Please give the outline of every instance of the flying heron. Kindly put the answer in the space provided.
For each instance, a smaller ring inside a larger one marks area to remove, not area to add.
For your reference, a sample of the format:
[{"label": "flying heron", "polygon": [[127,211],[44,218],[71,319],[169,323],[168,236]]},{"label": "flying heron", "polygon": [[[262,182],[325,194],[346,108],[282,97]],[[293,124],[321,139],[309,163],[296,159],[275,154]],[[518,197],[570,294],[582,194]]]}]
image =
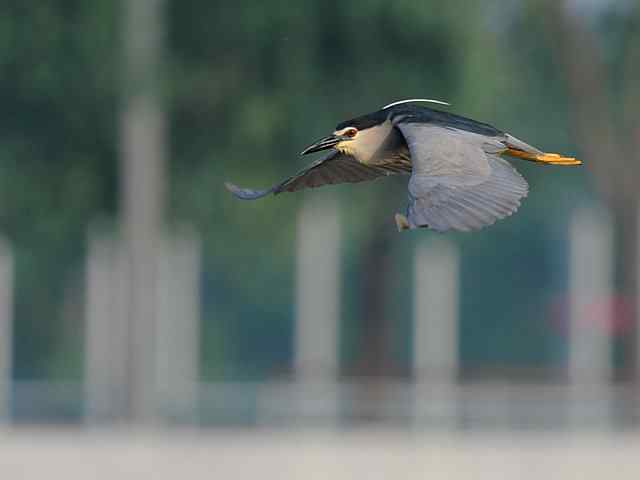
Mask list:
[{"label": "flying heron", "polygon": [[408,186],[409,203],[406,215],[396,214],[395,219],[399,230],[427,228],[440,232],[451,230],[468,231],[480,229],[514,213],[528,192],[528,183],[502,156],[508,156],[543,164],[570,166],[581,165],[580,160],[542,151],[491,125],[417,104],[416,102],[447,103],[428,99],[412,99],[392,103],[374,112],[340,123],[332,134],[314,143],[302,151],[301,155],[330,149],[328,154],[312,163],[297,174],[265,190],[242,189],[227,181],[226,188],[239,199],[252,200],[271,195],[330,184],[363,182],[390,175],[410,175]]}]

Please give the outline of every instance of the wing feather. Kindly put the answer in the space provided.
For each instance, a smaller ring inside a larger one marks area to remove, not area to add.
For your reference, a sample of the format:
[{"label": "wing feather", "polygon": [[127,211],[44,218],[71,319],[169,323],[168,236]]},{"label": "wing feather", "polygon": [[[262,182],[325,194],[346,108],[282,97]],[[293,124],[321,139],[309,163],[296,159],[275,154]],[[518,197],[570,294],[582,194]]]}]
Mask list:
[{"label": "wing feather", "polygon": [[354,183],[372,180],[392,174],[405,174],[410,173],[407,169],[389,168],[378,165],[363,165],[352,157],[334,150],[324,157],[312,163],[297,174],[270,188],[262,190],[257,190],[241,188],[229,182],[225,183],[226,188],[236,197],[245,200],[255,200],[271,194],[278,194],[284,192],[292,192],[307,188],[314,188],[324,185],[344,183]]},{"label": "wing feather", "polygon": [[492,224],[496,221],[512,214],[519,208],[520,202],[528,193],[528,183],[507,161],[499,157],[499,138],[493,138],[478,134],[430,124],[406,123],[399,122],[397,126],[404,135],[412,157],[413,170],[409,185],[409,202],[407,218],[410,228],[426,227],[442,232],[449,230],[466,231],[476,230]]}]

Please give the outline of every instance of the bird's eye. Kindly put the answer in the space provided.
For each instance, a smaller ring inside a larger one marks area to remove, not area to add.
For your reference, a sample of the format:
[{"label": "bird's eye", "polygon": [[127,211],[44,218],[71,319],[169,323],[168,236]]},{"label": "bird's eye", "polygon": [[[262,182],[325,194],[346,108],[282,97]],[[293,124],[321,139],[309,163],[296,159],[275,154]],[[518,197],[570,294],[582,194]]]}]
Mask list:
[{"label": "bird's eye", "polygon": [[350,128],[345,131],[345,135],[352,138],[355,137],[358,131],[354,128]]}]

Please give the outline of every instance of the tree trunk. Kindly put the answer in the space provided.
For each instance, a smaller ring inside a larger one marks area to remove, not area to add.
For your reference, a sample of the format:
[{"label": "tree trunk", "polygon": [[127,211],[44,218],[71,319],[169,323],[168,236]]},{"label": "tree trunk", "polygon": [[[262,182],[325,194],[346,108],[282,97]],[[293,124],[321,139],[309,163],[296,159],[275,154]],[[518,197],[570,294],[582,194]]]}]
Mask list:
[{"label": "tree trunk", "polygon": [[359,371],[363,376],[372,377],[378,377],[390,375],[392,370],[392,364],[389,353],[388,340],[391,328],[387,312],[389,287],[388,282],[392,265],[392,261],[390,253],[391,247],[390,224],[382,224],[378,220],[371,226],[374,230],[369,237],[363,258],[363,262],[361,299],[362,303],[361,330],[363,334],[361,348],[362,356]]},{"label": "tree trunk", "polygon": [[364,245],[362,259],[360,299],[361,303],[359,352],[354,371],[355,375],[360,381],[356,395],[353,413],[356,421],[376,421],[381,419],[385,402],[385,384],[381,381],[382,377],[387,377],[393,374],[394,370],[389,341],[392,330],[392,320],[388,315],[390,281],[392,277],[393,259],[391,254],[393,239],[396,232],[389,206],[388,195],[378,196],[374,210],[375,216],[371,223],[370,230]]},{"label": "tree trunk", "polygon": [[626,308],[633,321],[623,333],[620,343],[623,364],[616,374],[616,379],[631,381],[637,379],[638,370],[637,365],[637,327],[638,309],[637,304],[638,280],[638,229],[639,225],[638,210],[635,201],[616,206],[615,210],[616,222],[619,227],[618,255],[621,260],[619,264],[620,294],[627,301]]}]

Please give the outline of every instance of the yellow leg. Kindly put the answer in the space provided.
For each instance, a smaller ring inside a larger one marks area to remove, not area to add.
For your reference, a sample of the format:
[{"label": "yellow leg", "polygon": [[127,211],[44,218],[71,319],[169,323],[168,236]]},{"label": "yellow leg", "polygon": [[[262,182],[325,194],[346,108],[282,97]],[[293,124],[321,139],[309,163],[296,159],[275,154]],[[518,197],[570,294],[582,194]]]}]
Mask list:
[{"label": "yellow leg", "polygon": [[399,213],[398,212],[395,216],[395,218],[396,224],[399,232],[410,229],[410,224],[409,226],[408,220],[405,216]]},{"label": "yellow leg", "polygon": [[552,153],[536,154],[514,149],[507,149],[502,153],[510,156],[539,163],[543,163],[552,165],[573,166],[581,165],[583,161],[573,158],[567,157],[563,157],[558,154]]}]

